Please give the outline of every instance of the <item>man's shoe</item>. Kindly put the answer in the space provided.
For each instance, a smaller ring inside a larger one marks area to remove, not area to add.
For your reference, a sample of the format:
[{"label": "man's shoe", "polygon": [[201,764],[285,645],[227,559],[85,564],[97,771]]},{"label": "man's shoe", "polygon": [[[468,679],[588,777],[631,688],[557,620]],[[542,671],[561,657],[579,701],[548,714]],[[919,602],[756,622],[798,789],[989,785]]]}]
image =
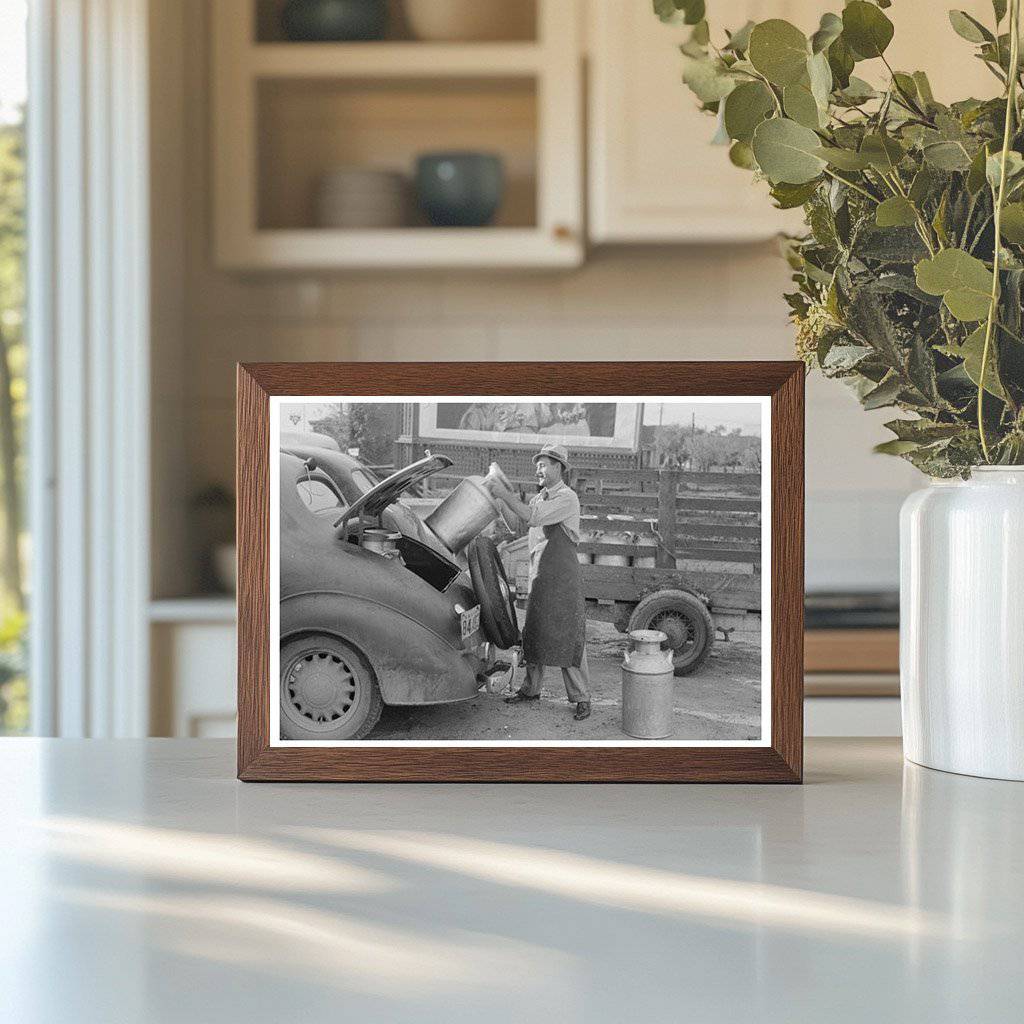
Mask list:
[{"label": "man's shoe", "polygon": [[581,721],[589,717],[591,713],[591,705],[589,701],[582,701],[577,703],[576,710],[574,716],[574,720]]},{"label": "man's shoe", "polygon": [[504,698],[504,702],[507,704],[515,704],[524,702],[540,700],[540,694],[529,694],[519,690],[514,695]]}]

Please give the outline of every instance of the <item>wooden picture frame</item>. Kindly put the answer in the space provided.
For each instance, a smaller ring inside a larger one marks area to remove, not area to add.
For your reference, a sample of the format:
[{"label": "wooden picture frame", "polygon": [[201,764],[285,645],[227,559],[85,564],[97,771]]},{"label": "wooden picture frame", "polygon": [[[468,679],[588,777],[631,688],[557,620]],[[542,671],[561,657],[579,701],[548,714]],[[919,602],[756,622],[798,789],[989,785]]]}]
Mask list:
[{"label": "wooden picture frame", "polygon": [[[747,362],[299,363],[238,364],[237,375],[238,705],[238,778],[245,781],[453,781],[720,782],[801,782],[803,748],[804,366],[796,361]],[[282,746],[271,744],[271,625],[270,597],[271,459],[270,404],[273,396],[439,396],[535,395],[721,397],[763,396],[770,411],[770,477],[763,485],[770,498],[770,733],[760,745],[678,746],[602,745],[544,746]]]}]

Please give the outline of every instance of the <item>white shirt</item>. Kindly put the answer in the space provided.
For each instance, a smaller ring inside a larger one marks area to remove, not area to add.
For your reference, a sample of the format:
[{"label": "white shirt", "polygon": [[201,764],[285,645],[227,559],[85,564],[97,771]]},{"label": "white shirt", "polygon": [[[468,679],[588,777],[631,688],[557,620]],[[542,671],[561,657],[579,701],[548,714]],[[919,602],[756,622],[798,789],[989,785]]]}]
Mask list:
[{"label": "white shirt", "polygon": [[579,542],[580,526],[580,504],[577,494],[563,482],[559,482],[542,490],[530,499],[531,516],[528,522],[528,546],[530,554],[530,585],[536,576],[541,556],[547,541],[544,532],[544,526],[560,525],[574,544]]}]

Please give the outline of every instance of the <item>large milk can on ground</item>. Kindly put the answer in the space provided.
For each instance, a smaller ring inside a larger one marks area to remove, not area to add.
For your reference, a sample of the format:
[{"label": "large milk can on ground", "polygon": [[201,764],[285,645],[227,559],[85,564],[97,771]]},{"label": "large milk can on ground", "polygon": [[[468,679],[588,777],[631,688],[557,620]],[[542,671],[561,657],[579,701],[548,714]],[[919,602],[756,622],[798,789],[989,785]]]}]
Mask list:
[{"label": "large milk can on ground", "polygon": [[671,736],[674,731],[673,715],[674,697],[674,668],[671,650],[663,650],[662,645],[667,639],[666,634],[657,630],[633,630],[629,635],[635,647],[625,655],[622,668],[622,728],[627,734],[640,739],[658,739]]}]

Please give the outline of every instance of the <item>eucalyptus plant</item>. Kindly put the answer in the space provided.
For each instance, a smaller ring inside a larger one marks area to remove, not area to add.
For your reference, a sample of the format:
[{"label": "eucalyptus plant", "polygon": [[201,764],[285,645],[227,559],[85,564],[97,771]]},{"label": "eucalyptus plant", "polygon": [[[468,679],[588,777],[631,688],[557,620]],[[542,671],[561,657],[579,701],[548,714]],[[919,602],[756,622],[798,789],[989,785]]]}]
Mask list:
[{"label": "eucalyptus plant", "polygon": [[[729,160],[767,181],[778,208],[803,207],[808,233],[784,240],[796,290],[786,296],[797,331],[797,351],[807,365],[850,385],[866,410],[892,406],[905,414],[887,424],[895,437],[875,450],[902,457],[933,477],[967,476],[976,465],[1024,463],[1024,133],[1021,129],[1019,47],[1020,0],[993,0],[989,25],[958,9],[949,12],[950,27],[969,44],[996,81],[998,96],[939,103],[924,72],[894,70],[885,56],[895,30],[885,11],[891,0],[851,0],[840,13],[825,13],[811,36],[781,18],[746,24],[713,43],[703,0],[653,0],[659,18],[692,26],[683,47],[683,80],[718,125],[716,140],[729,145]],[[876,62],[886,85],[877,89],[855,73],[864,62]]]}]

